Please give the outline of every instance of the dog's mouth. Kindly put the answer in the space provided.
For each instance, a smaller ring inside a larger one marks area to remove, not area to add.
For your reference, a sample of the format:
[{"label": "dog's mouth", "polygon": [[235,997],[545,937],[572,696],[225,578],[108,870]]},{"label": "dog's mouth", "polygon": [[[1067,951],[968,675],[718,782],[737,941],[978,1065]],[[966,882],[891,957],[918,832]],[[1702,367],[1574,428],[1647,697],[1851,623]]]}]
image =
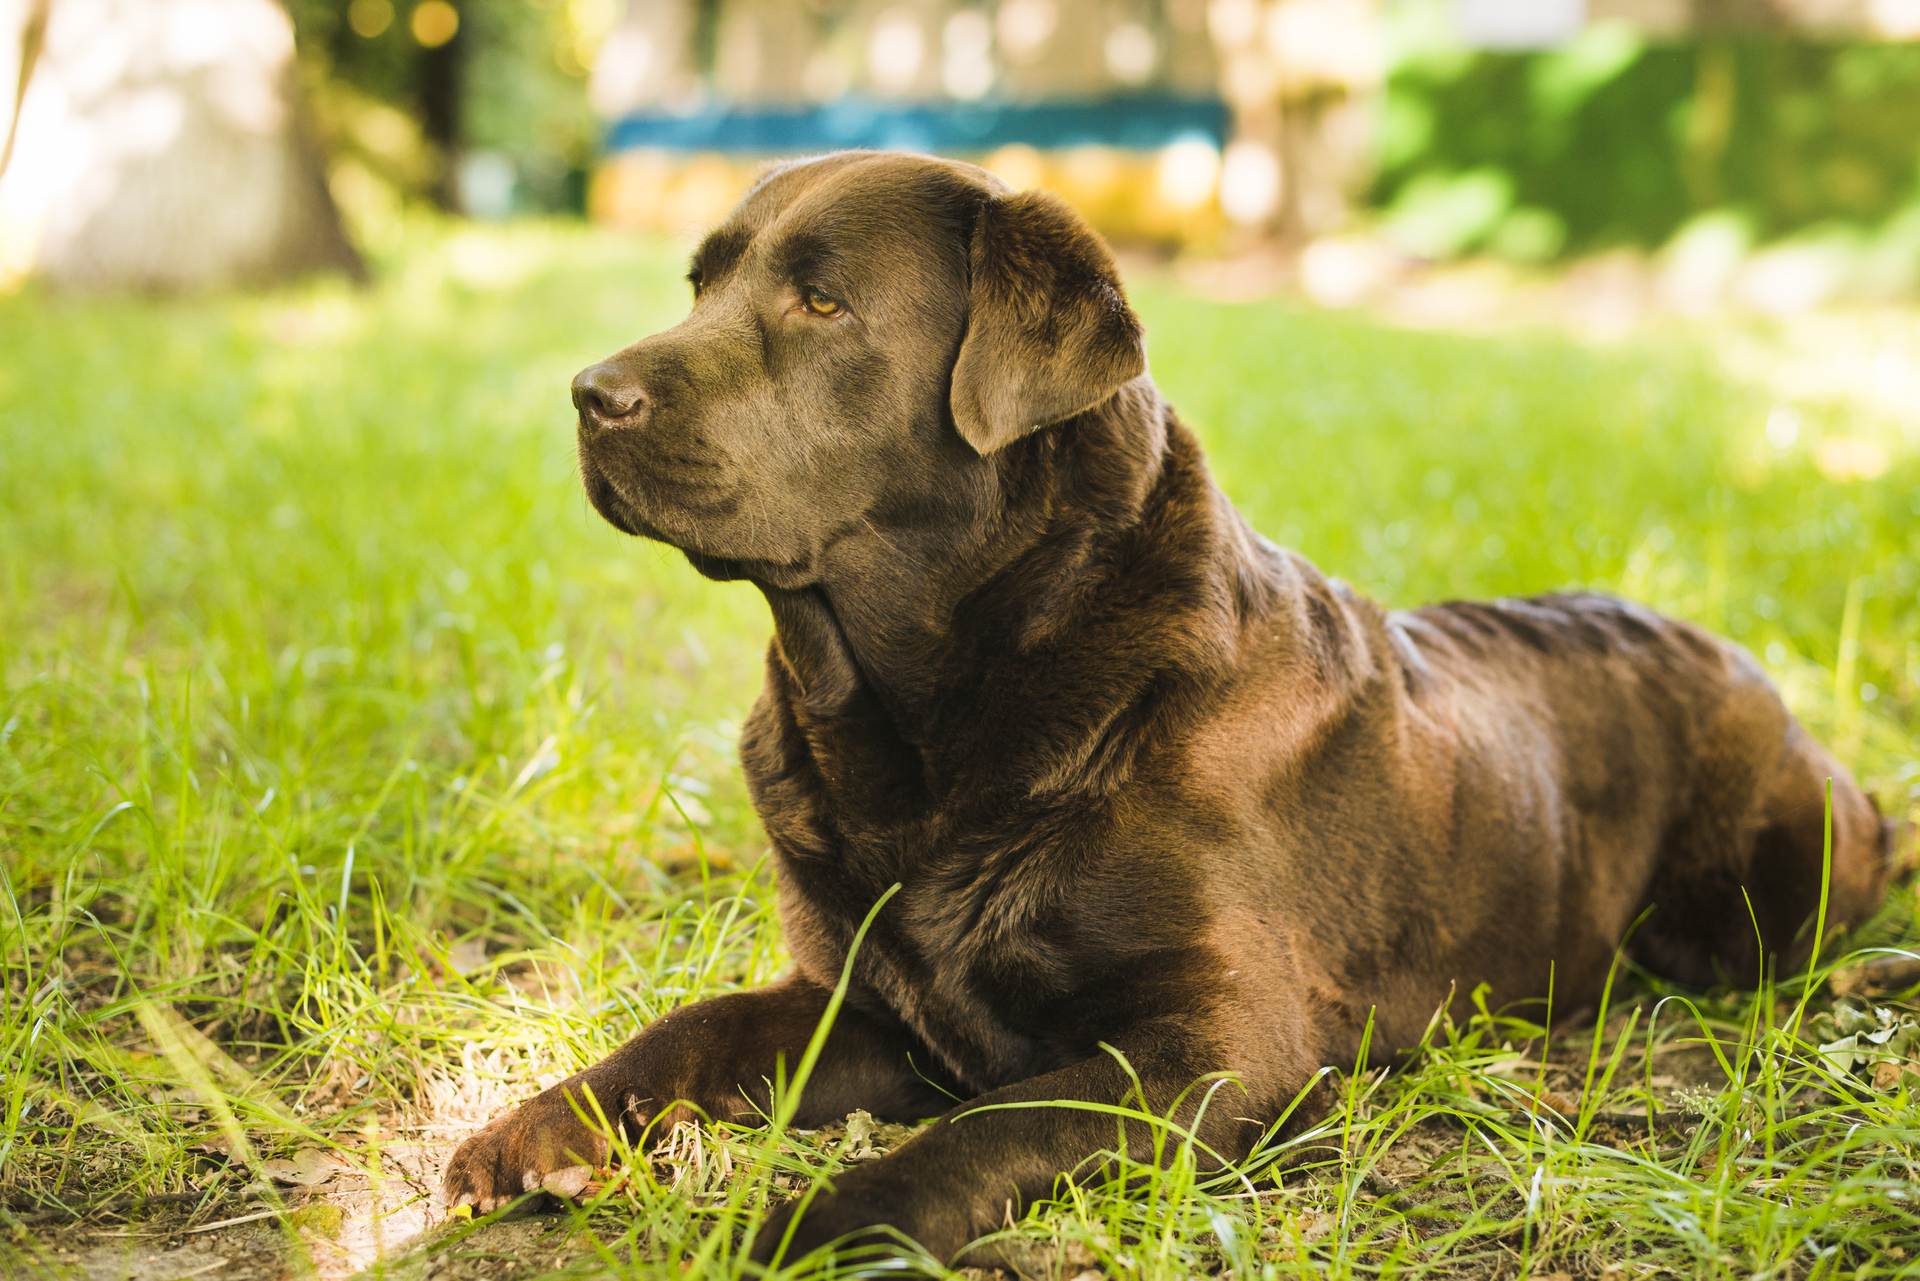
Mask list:
[{"label": "dog's mouth", "polygon": [[583,488],[592,506],[612,526],[628,535],[666,541],[663,535],[647,526],[630,508],[609,480],[583,449],[579,454],[578,465]]},{"label": "dog's mouth", "polygon": [[611,524],[623,532],[667,543],[683,550],[705,541],[699,524],[720,522],[732,515],[738,499],[726,487],[711,478],[712,464],[697,465],[690,477],[676,459],[660,465],[650,458],[629,456],[633,450],[593,446],[583,433],[577,454],[583,486],[595,509]]},{"label": "dog's mouth", "polygon": [[584,448],[579,452],[579,469],[584,490],[594,508],[610,525],[626,534],[666,544],[682,552],[697,572],[714,581],[748,580],[780,587],[802,586],[809,577],[803,566],[759,559],[730,557],[705,550],[686,534],[669,532],[645,517]]}]

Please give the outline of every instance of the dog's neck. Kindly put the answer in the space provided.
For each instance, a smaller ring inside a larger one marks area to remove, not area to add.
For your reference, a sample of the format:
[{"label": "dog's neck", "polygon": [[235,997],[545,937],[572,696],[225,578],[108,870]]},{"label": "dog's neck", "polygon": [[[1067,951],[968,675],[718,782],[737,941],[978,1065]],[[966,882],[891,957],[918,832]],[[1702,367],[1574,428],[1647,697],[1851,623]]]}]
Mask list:
[{"label": "dog's neck", "polygon": [[1096,408],[984,458],[975,483],[955,487],[953,518],[927,531],[874,529],[848,537],[816,586],[796,591],[765,588],[777,626],[777,657],[770,678],[802,723],[836,727],[832,738],[852,750],[854,738],[892,740],[883,750],[915,756],[915,772],[932,794],[999,779],[1031,792],[1102,778],[1116,786],[1128,753],[1117,723],[1157,712],[1142,703],[1165,703],[1185,677],[1201,678],[1229,661],[1246,613],[1264,610],[1276,589],[1273,552],[1254,537],[1207,475],[1198,444],[1143,376]]}]

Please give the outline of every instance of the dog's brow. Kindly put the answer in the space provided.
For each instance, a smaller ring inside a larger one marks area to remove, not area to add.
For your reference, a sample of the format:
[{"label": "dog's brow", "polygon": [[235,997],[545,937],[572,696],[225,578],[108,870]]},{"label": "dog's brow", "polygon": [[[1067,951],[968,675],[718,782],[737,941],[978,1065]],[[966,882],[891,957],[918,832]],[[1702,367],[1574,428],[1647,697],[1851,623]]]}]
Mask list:
[{"label": "dog's brow", "polygon": [[708,237],[695,252],[690,264],[689,278],[696,283],[712,281],[730,271],[738,262],[745,250],[750,238],[746,232],[737,228],[719,230]]},{"label": "dog's brow", "polygon": [[849,261],[830,238],[814,230],[794,233],[776,245],[770,257],[775,272],[785,278],[823,286],[844,284]]}]

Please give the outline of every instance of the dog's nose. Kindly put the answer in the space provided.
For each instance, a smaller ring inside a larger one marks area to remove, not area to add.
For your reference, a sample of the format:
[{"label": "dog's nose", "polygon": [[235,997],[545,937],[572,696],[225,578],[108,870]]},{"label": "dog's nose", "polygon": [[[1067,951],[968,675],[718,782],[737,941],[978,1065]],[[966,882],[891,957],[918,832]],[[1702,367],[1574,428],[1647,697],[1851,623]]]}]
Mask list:
[{"label": "dog's nose", "polygon": [[583,370],[573,381],[571,387],[573,401],[583,420],[600,427],[625,426],[635,424],[644,414],[649,402],[644,390],[631,374],[610,362],[603,362]]}]

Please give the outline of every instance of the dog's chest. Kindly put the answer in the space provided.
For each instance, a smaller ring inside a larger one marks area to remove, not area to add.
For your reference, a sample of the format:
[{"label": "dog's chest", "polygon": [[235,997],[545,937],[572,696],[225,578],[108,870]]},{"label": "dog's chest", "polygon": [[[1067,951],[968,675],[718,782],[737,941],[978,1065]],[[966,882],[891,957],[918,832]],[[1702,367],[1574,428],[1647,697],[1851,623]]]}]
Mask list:
[{"label": "dog's chest", "polygon": [[1072,990],[1070,923],[1040,902],[1032,872],[1017,867],[961,869],[940,858],[941,835],[955,836],[944,824],[933,821],[884,830],[830,830],[819,833],[828,854],[796,856],[792,847],[781,847],[782,909],[789,945],[802,965],[819,980],[832,983],[845,965],[856,933],[877,901],[892,892],[870,924],[853,962],[854,1000],[899,1019],[920,1036],[961,1080],[978,1089],[1045,1070],[1059,1053],[1036,1009],[1066,999]]},{"label": "dog's chest", "polygon": [[821,982],[837,980],[860,922],[894,884],[900,887],[876,915],[854,961],[855,999],[876,1005],[911,1028],[964,1084],[981,1091],[1077,1061],[1120,1032],[1111,1000],[1133,960],[1185,946],[1196,924],[1186,878],[1154,857],[1151,846],[1169,843],[1116,818],[1108,804],[1087,802],[1075,805],[936,810],[914,822],[867,826],[840,809],[803,844],[775,841],[781,857],[782,898],[789,943],[803,966]]},{"label": "dog's chest", "polygon": [[[1063,751],[1058,720],[1012,721],[990,744],[943,740],[927,750],[902,742],[889,719],[857,697],[831,716],[810,712],[777,665],[742,737],[742,759],[754,801],[778,857],[788,947],[811,978],[837,982],[860,924],[894,885],[900,887],[875,917],[855,959],[853,999],[905,1022],[965,1084],[981,1090],[1083,1058],[1116,1033],[1111,992],[1127,987],[1126,967],[1140,958],[1189,945],[1199,924],[1197,868],[1170,853],[1194,849],[1193,833],[1173,829],[1190,807],[1138,781],[1126,787],[1039,788],[1046,771],[1026,767],[1028,757],[1058,757]],[[1144,779],[1166,773],[1150,753],[1138,759]]]}]

